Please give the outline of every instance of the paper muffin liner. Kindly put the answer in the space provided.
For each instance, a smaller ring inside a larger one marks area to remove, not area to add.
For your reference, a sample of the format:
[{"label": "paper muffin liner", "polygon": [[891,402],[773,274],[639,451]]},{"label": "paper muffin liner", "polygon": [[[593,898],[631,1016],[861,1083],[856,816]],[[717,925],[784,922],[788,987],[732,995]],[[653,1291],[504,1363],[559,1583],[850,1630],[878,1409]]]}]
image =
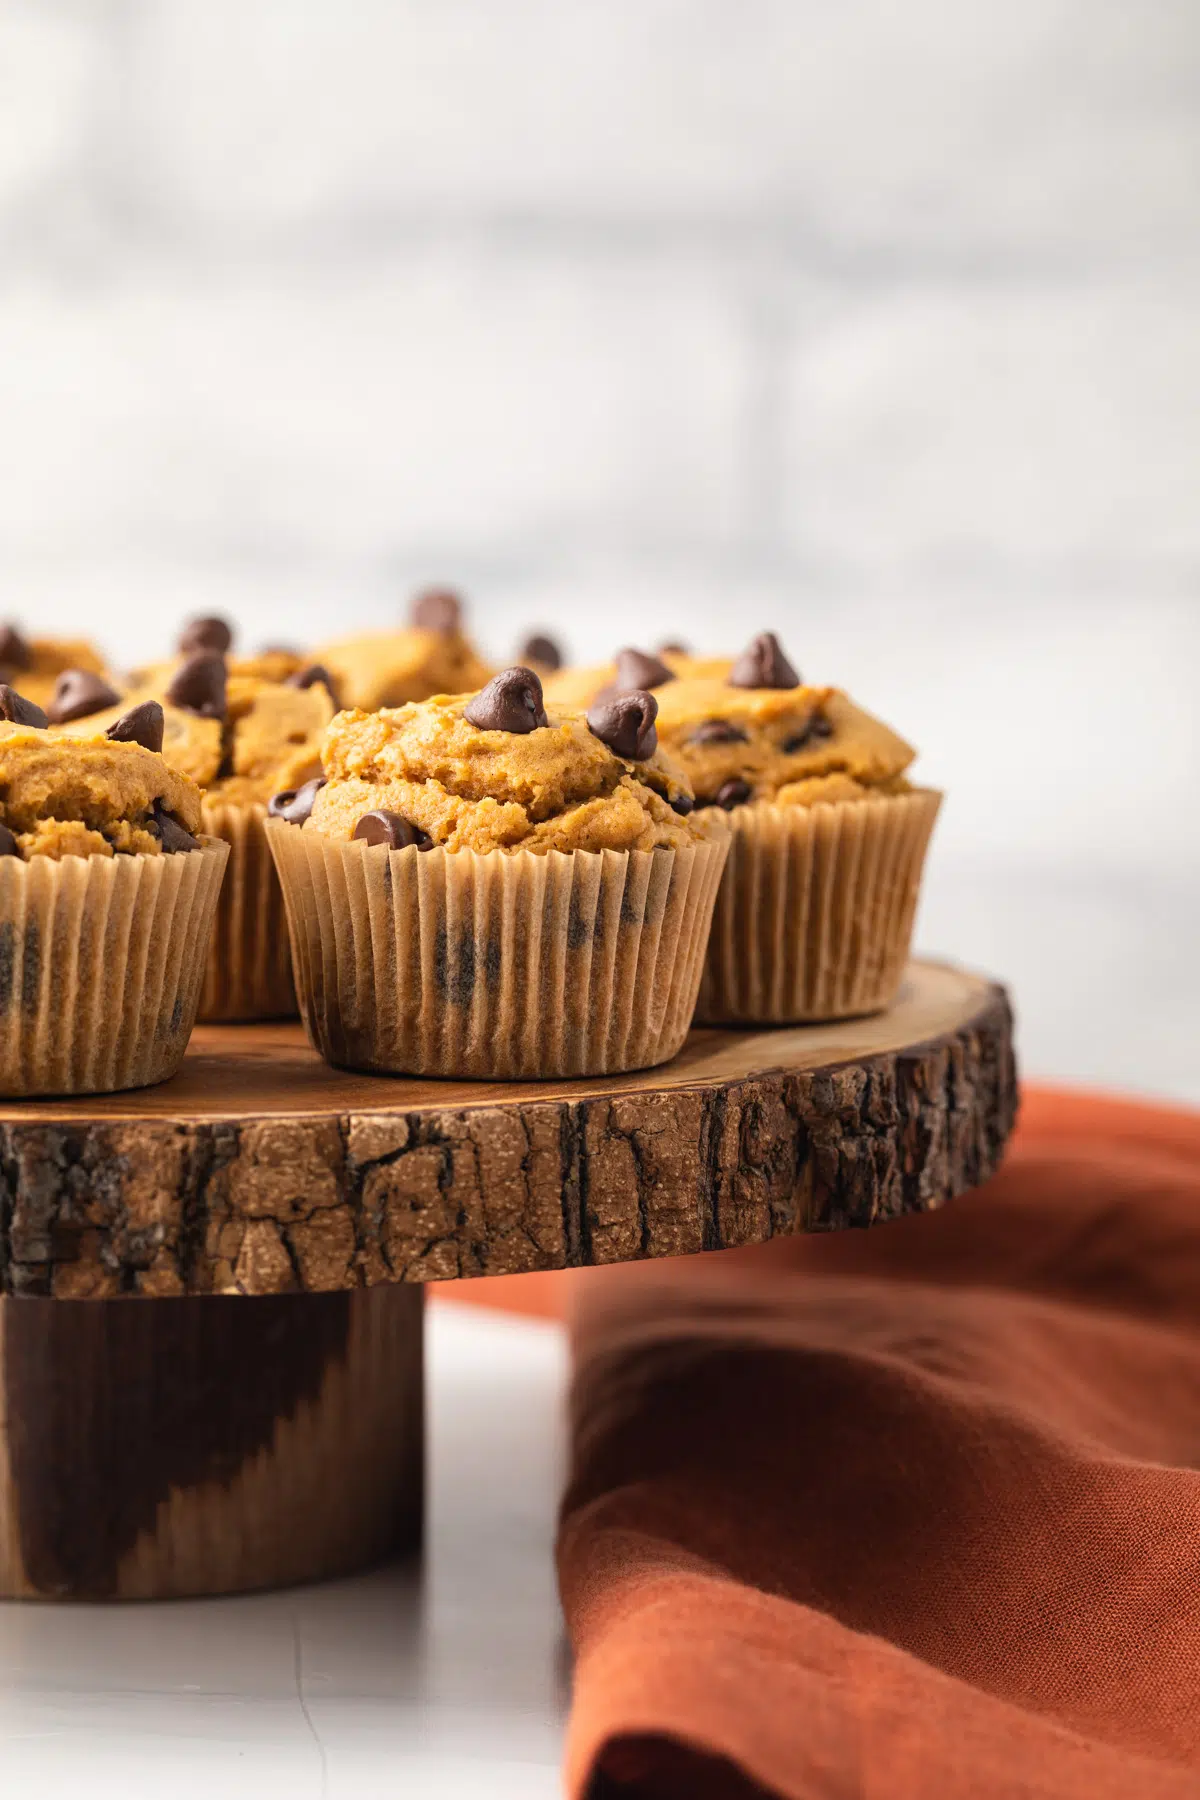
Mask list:
[{"label": "paper muffin liner", "polygon": [[0,859],[0,1095],[6,1098],[109,1092],[159,1083],[176,1073],[194,1024],[217,897],[229,852],[227,845],[204,838],[197,850],[169,855]]},{"label": "paper muffin liner", "polygon": [[611,1073],[659,1064],[678,1052],[691,1023],[714,900],[727,851],[727,835],[680,850],[575,852],[400,850],[336,840],[273,820],[267,826],[287,905],[301,1015],[314,1046],[334,1065],[387,1072],[488,1079],[549,1078]]},{"label": "paper muffin liner", "polygon": [[884,1010],[896,996],[908,956],[923,864],[942,797],[932,790],[915,790],[907,794],[808,807],[754,803],[730,812],[731,851],[716,905],[696,1014],[697,1024],[779,1024],[838,1019]]},{"label": "paper muffin liner", "polygon": [[229,864],[221,890],[198,1016],[201,1020],[226,1022],[292,1018],[298,1013],[283,896],[265,833],[267,810],[262,804],[229,804],[205,798],[203,809],[204,830],[230,845]]}]

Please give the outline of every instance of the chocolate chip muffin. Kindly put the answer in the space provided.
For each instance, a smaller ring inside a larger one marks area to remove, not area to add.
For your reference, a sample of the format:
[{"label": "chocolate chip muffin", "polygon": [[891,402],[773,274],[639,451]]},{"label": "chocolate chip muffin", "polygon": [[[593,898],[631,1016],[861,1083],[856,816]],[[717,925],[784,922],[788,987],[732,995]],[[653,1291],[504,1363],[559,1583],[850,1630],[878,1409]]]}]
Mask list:
[{"label": "chocolate chip muffin", "polygon": [[696,814],[688,778],[657,745],[655,696],[640,690],[595,706],[588,715],[545,706],[538,676],[514,666],[473,696],[441,697],[371,714],[359,710],[341,713],[324,736],[322,777],[273,804],[268,830],[287,901],[302,1014],[315,1045],[334,1064],[386,1071],[496,1079],[595,1074],[656,1064],[674,1055],[688,1030],[728,834],[724,813]]},{"label": "chocolate chip muffin", "polygon": [[464,633],[462,599],[449,589],[429,589],[415,597],[408,627],[393,632],[361,634],[327,643],[315,653],[317,660],[330,671],[343,706],[371,711],[441,694],[465,693],[483,684],[490,673]]},{"label": "chocolate chip muffin", "polygon": [[59,676],[65,669],[80,669],[100,677],[106,674],[105,662],[100,652],[86,640],[25,637],[14,624],[0,624],[0,682],[10,685],[27,699],[43,709],[47,708]]},{"label": "chocolate chip muffin", "polygon": [[0,1091],[5,1097],[113,1091],[162,1081],[177,1070],[194,1023],[211,929],[228,848],[201,835],[202,798],[194,783],[170,767],[161,754],[163,715],[157,706],[138,706],[92,732],[52,730],[44,710],[6,685],[0,685]]},{"label": "chocolate chip muffin", "polygon": [[726,812],[732,829],[730,855],[716,911],[697,1016],[707,1022],[783,1023],[851,1016],[883,1009],[894,999],[907,958],[924,859],[941,796],[910,784],[907,774],[915,753],[901,737],[832,687],[806,685],[772,633],[757,636],[738,659],[666,680],[655,688],[660,741],[694,784],[697,809]]},{"label": "chocolate chip muffin", "polygon": [[316,665],[299,668],[281,682],[245,672],[246,664],[228,662],[220,649],[200,647],[182,657],[162,688],[135,687],[121,698],[88,683],[78,671],[63,677],[51,705],[51,717],[63,717],[70,732],[104,728],[121,709],[150,701],[161,704],[164,722],[163,756],[203,790],[203,825],[205,832],[230,844],[231,858],[220,902],[200,1008],[201,1019],[231,1021],[295,1016],[296,1002],[282,897],[264,832],[268,801],[282,789],[299,787],[320,770],[320,741],[335,712],[328,673]]},{"label": "chocolate chip muffin", "polygon": [[597,700],[636,688],[652,691],[661,699],[662,689],[677,679],[723,674],[728,665],[727,660],[696,657],[681,644],[665,644],[649,651],[629,646],[620,649],[612,662],[588,667],[559,667],[545,678],[546,701],[555,705],[585,709]]}]

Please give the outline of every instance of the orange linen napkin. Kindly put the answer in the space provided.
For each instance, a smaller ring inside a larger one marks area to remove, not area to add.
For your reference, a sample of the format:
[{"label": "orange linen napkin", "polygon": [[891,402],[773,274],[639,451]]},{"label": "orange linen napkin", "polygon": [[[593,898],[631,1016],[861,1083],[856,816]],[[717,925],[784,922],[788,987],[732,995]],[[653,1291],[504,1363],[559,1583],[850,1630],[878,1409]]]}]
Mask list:
[{"label": "orange linen napkin", "polygon": [[750,1251],[574,1277],[573,1474],[564,1500],[559,1550],[561,1589],[577,1665],[566,1769],[571,1796],[784,1796],[814,1800],[1039,1797],[1067,1800],[1164,1800],[1200,1792],[1200,1117],[1121,1101],[1028,1093],[1019,1134],[1001,1176],[940,1214],[837,1237],[781,1241]]}]

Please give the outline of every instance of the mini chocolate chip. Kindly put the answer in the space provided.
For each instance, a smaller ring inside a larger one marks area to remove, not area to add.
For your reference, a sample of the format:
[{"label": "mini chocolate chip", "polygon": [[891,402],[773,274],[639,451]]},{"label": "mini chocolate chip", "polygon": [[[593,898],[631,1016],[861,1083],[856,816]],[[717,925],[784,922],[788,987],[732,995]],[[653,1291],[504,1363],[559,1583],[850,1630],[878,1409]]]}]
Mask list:
[{"label": "mini chocolate chip", "polygon": [[516,666],[500,672],[467,704],[463,717],[479,729],[525,734],[548,724],[543,702],[542,684],[535,672],[525,666]]},{"label": "mini chocolate chip", "polygon": [[617,653],[614,692],[622,693],[638,690],[651,690],[675,679],[673,672],[657,657],[626,646]]},{"label": "mini chocolate chip", "polygon": [[13,723],[45,730],[50,724],[46,713],[33,702],[23,697],[7,684],[0,684],[0,716]]},{"label": "mini chocolate chip", "polygon": [[395,812],[385,809],[377,809],[366,813],[359,818],[352,835],[354,839],[365,841],[369,846],[386,845],[390,848],[397,849],[415,846],[420,850],[432,848],[432,842],[426,833]]},{"label": "mini chocolate chip", "polygon": [[174,815],[163,806],[161,800],[156,799],[153,803],[151,820],[148,827],[159,835],[164,853],[171,854],[190,851],[198,847],[198,842]]},{"label": "mini chocolate chip", "polygon": [[462,618],[462,602],[459,594],[450,588],[432,587],[419,592],[413,599],[410,611],[411,624],[417,628],[452,635],[460,631]]},{"label": "mini chocolate chip", "polygon": [[166,690],[165,699],[171,704],[210,719],[223,719],[226,715],[226,670],[223,656],[217,652],[201,651],[189,656],[180,667]]},{"label": "mini chocolate chip", "polygon": [[324,665],[314,663],[286,677],[285,684],[304,691],[318,684],[324,685],[329,693],[335,707],[339,707],[339,699],[333,678]]},{"label": "mini chocolate chip", "polygon": [[121,696],[99,676],[89,671],[69,668],[58,675],[52,700],[47,710],[51,724],[58,725],[86,717],[115,705]]},{"label": "mini chocolate chip", "polygon": [[563,667],[563,657],[561,649],[554,639],[545,634],[533,634],[526,639],[519,649],[518,654],[523,662],[540,664],[553,672]]},{"label": "mini chocolate chip", "polygon": [[186,626],[179,639],[178,648],[180,654],[185,655],[203,651],[227,654],[233,645],[233,631],[227,621],[217,616],[193,618]]},{"label": "mini chocolate chip", "polygon": [[627,760],[640,761],[649,758],[658,746],[655,722],[659,706],[652,693],[642,689],[617,695],[613,700],[593,704],[587,715],[588,729],[618,756]]},{"label": "mini chocolate chip", "polygon": [[727,680],[728,685],[744,688],[771,689],[790,689],[801,685],[801,678],[786,657],[775,634],[765,631],[754,637],[730,670]]},{"label": "mini chocolate chip", "polygon": [[0,666],[16,670],[26,670],[31,666],[33,658],[31,648],[20,632],[10,624],[0,625]]},{"label": "mini chocolate chip", "polygon": [[694,745],[721,743],[740,743],[748,741],[748,735],[744,730],[728,721],[715,718],[701,722],[690,734],[689,742]]},{"label": "mini chocolate chip", "polygon": [[162,706],[156,701],[146,701],[136,706],[117,719],[108,729],[106,737],[115,742],[133,742],[152,752],[160,753],[163,745],[164,731],[164,716]]},{"label": "mini chocolate chip", "polygon": [[0,824],[0,857],[20,856],[20,850],[14,833],[6,825]]},{"label": "mini chocolate chip", "polygon": [[303,825],[311,815],[316,796],[325,783],[325,777],[316,777],[294,790],[285,790],[272,797],[268,803],[269,816],[281,818],[289,823]]},{"label": "mini chocolate chip", "polygon": [[669,804],[674,812],[685,817],[691,814],[695,808],[695,802],[689,795],[681,794],[670,800]]},{"label": "mini chocolate chip", "polygon": [[815,714],[800,732],[787,739],[782,746],[783,754],[795,754],[804,749],[814,742],[832,737],[834,730],[832,723],[824,715]]},{"label": "mini chocolate chip", "polygon": [[678,656],[689,656],[691,653],[688,645],[678,640],[668,640],[661,643],[657,648],[657,652],[661,657],[671,653]]},{"label": "mini chocolate chip", "polygon": [[726,810],[731,810],[750,801],[752,797],[752,789],[746,781],[738,778],[726,781],[718,790],[712,803]]}]

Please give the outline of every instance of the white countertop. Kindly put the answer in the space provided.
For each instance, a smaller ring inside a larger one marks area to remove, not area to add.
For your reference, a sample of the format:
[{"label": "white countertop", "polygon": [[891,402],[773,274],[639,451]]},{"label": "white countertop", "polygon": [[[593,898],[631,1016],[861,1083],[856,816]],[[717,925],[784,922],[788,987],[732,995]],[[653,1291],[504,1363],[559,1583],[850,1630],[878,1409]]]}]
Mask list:
[{"label": "white countertop", "polygon": [[551,1557],[561,1449],[560,1413],[566,1351],[555,1327],[468,1308],[434,1304],[428,1310],[430,1485],[425,1570],[400,1565],[352,1579],[248,1598],[124,1606],[0,1605],[0,1786],[24,1800],[87,1792],[90,1799],[257,1800],[286,1786],[291,1800],[396,1800],[397,1795],[526,1800],[556,1795],[567,1691],[566,1658]]}]

